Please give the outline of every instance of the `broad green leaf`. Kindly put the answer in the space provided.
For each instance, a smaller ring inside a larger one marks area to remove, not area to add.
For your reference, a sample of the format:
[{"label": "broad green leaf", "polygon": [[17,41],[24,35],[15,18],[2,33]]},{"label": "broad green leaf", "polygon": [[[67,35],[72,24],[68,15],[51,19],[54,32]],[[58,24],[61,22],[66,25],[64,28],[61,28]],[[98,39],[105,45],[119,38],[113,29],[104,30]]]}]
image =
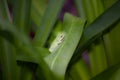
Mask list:
[{"label": "broad green leaf", "polygon": [[72,63],[78,59],[79,59],[79,58],[84,50],[94,41],[99,37],[101,36],[104,31],[111,27],[111,25],[115,23],[120,19],[120,14],[119,16],[120,12],[120,1],[117,2],[117,3],[112,6],[112,7],[107,10],[99,17],[87,28],[85,29],[83,35],[81,39],[78,47],[73,57],[75,59],[72,59]]},{"label": "broad green leaf", "polygon": [[[80,39],[83,31],[84,23],[85,25],[85,20],[80,19],[69,14],[66,14],[64,20],[63,26],[64,26],[63,32],[60,34],[63,34],[59,37],[57,37],[57,41],[56,39],[54,43],[53,41],[53,46],[55,46],[54,49],[55,49],[58,48],[55,51],[53,50],[51,54],[46,57],[45,56],[45,60],[51,69],[54,74],[57,78],[57,80],[64,80],[65,73],[69,62],[74,52],[74,50],[75,50]],[[60,46],[57,48],[57,46],[56,45]]]},{"label": "broad green leaf", "polygon": [[65,1],[66,0],[50,0],[50,2],[45,12],[44,16],[43,16],[41,21],[40,26],[37,31],[35,37],[34,42],[33,40],[33,44],[37,45],[38,46],[44,46],[46,42],[46,41],[48,38],[55,23],[58,17],[63,5]]},{"label": "broad green leaf", "polygon": [[[98,75],[91,79],[92,80],[120,80],[118,79],[114,79],[116,74],[116,76],[119,75],[120,75],[118,71],[120,70],[120,63],[117,64],[109,68]],[[114,77],[113,78],[113,79],[110,78]]]}]

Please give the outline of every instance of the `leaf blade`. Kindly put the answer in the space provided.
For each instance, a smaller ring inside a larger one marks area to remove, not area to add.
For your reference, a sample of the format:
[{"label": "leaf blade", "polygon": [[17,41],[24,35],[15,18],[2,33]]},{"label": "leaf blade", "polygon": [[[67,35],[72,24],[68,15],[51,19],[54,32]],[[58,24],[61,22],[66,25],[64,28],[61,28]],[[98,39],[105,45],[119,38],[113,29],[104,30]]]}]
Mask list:
[{"label": "leaf blade", "polygon": [[53,53],[45,58],[46,61],[51,68],[51,69],[53,72],[58,78],[58,79],[63,80],[64,78],[66,69],[69,62],[73,54],[76,47],[77,47],[77,43],[78,43],[80,38],[82,34],[83,29],[85,21],[72,16],[68,14],[65,15],[65,20],[70,20],[68,21],[63,21],[66,23],[64,24],[66,28],[65,30],[64,28],[65,32],[66,35],[64,36],[66,37],[63,43],[59,49],[54,53]]},{"label": "leaf blade", "polygon": [[71,62],[72,65],[77,59],[78,61],[78,59],[81,55],[84,50],[95,40],[103,34],[102,32],[103,32],[109,28],[110,26],[111,28],[111,25],[118,21],[120,18],[120,14],[119,16],[120,12],[120,9],[119,11],[120,7],[120,1],[119,1],[115,4],[109,9],[94,21],[89,27],[85,29],[82,37],[77,50],[76,51]]}]

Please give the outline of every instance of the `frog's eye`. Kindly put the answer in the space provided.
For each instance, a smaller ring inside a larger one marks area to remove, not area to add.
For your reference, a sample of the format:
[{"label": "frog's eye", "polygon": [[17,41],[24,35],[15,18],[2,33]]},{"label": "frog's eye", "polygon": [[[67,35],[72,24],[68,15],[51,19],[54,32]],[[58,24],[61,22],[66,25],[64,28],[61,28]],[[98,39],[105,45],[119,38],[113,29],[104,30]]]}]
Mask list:
[{"label": "frog's eye", "polygon": [[51,45],[49,49],[50,52],[52,52],[56,50],[57,48],[58,50],[59,44],[60,46],[63,42],[65,37],[65,33],[61,32],[60,34],[59,32],[57,36]]}]

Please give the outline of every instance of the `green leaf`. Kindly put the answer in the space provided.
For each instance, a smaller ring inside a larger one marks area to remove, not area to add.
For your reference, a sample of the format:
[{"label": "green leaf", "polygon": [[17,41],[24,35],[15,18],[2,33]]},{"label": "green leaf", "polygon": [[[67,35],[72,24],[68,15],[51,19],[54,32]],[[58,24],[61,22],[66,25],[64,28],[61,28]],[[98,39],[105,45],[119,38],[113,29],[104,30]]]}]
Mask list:
[{"label": "green leaf", "polygon": [[77,79],[82,80],[90,80],[91,76],[91,71],[90,73],[89,67],[82,58],[75,64],[73,65],[72,66],[69,70],[67,70],[72,78],[72,80],[79,80]]},{"label": "green leaf", "polygon": [[57,43],[53,45],[56,45],[54,46],[59,45],[59,40],[61,41],[62,40],[64,41],[60,43],[61,44],[59,48],[55,51],[54,51],[49,55],[45,58],[45,60],[51,69],[54,74],[57,78],[59,80],[63,80],[65,75],[66,70],[69,62],[73,54],[75,49],[76,49],[78,43],[81,37],[85,21],[81,19],[75,17],[69,14],[66,14],[64,19],[64,23],[63,26],[65,27],[63,31],[64,35],[65,34],[64,38],[61,38],[61,36],[58,38],[60,39],[55,42]]},{"label": "green leaf", "polygon": [[[103,42],[102,37],[102,35],[100,38],[95,41],[95,42],[90,45],[92,46],[89,46],[88,50],[87,48],[88,52],[86,53],[90,53],[88,55],[89,59],[90,67],[92,75],[93,76],[99,73],[105,69],[107,68],[106,51],[105,53],[105,51]],[[88,16],[90,17],[88,17],[87,19],[87,23],[89,23],[89,24],[95,20],[99,15],[100,17],[101,12],[102,14],[104,10],[103,4],[101,0],[90,0],[91,3],[88,4],[91,5],[93,10],[92,10],[94,14],[95,15],[92,15],[93,17],[91,19],[91,20],[88,18],[91,17],[91,16],[88,15],[91,15],[90,12],[89,14],[88,12],[86,16]],[[86,7],[89,9],[89,6]],[[86,3],[85,1],[84,3]]]},{"label": "green leaf", "polygon": [[120,54],[120,44],[119,46],[120,40],[120,36],[119,38],[120,30],[120,20],[117,24],[113,25],[115,27],[113,28],[112,29],[108,34],[104,36],[105,46],[106,51],[107,53],[108,61],[109,65],[113,65],[119,62],[120,62],[119,56],[120,56],[119,52]]},{"label": "green leaf", "polygon": [[119,16],[120,12],[120,1],[117,2],[117,3],[112,6],[112,7],[105,11],[105,13],[104,13],[93,22],[89,27],[85,29],[83,35],[81,39],[78,47],[73,57],[71,64],[75,62],[77,60],[78,60],[84,50],[94,41],[102,35],[104,31],[111,27],[111,25],[115,23],[120,19],[120,14]]},{"label": "green leaf", "polygon": [[111,80],[119,80],[120,78],[120,67],[112,76],[110,79]]},{"label": "green leaf", "polygon": [[[91,79],[91,80],[118,80],[118,79],[111,79],[111,77],[113,77],[114,76],[114,78],[115,78],[115,75],[118,75],[119,74],[120,75],[119,72],[116,72],[120,70],[120,63],[117,64],[107,69],[108,69],[102,72],[103,72]],[[113,75],[113,76],[112,75]]]},{"label": "green leaf", "polygon": [[[1,37],[0,38],[0,60],[2,68],[2,79],[5,80],[15,80],[13,79],[18,80],[18,68],[17,70],[18,66],[17,68],[16,56],[15,47],[11,44],[5,39]],[[7,1],[5,0],[0,0],[0,17],[1,21],[3,19],[5,19],[10,22],[10,15],[8,10]],[[0,31],[1,29],[5,29],[4,28],[3,26],[2,28],[0,24]],[[7,36],[6,33],[4,36],[8,37]],[[11,41],[13,40],[12,38]]]},{"label": "green leaf", "polygon": [[[37,62],[33,57],[30,56],[20,49],[18,49],[19,54],[18,52],[16,56],[17,61],[30,62],[38,64],[38,60]],[[39,47],[34,47],[34,48],[37,53],[37,54],[34,55],[41,56],[42,58],[45,57],[50,54],[49,50],[45,48]]]},{"label": "green leaf", "polygon": [[[53,80],[54,78],[54,77],[51,71],[50,70],[50,69],[47,65],[43,59],[44,58],[40,55],[42,54],[47,51],[38,52],[35,48],[30,45],[26,46],[21,46],[23,47],[18,49],[24,52],[22,53],[25,53],[25,55],[21,55],[21,57],[19,57],[20,61],[24,61],[27,62],[25,61],[30,62],[37,63],[38,65],[39,68],[40,66],[40,70],[41,72],[38,76],[41,74],[43,75],[42,78],[44,78],[46,80]],[[28,59],[25,59],[26,58]]]},{"label": "green leaf", "polygon": [[[105,47],[107,54],[106,54],[108,58],[108,65],[113,65],[119,62],[120,60],[119,58],[120,54],[119,55],[120,51],[120,48],[119,50],[120,44],[119,46],[120,40],[120,36],[119,38],[120,30],[120,20],[119,22],[114,25],[113,24],[114,28],[111,28],[113,29],[108,32],[110,33],[108,33],[103,37],[104,39]],[[105,5],[104,3],[105,8],[109,8],[111,6],[116,2],[119,0],[104,0]]]},{"label": "green leaf", "polygon": [[33,22],[34,22],[37,27],[40,27],[40,23],[44,13],[47,6],[47,4],[46,0],[32,0],[31,11],[31,18]]},{"label": "green leaf", "polygon": [[47,6],[47,0],[32,0],[32,7],[34,7],[39,13],[39,14],[43,15]]},{"label": "green leaf", "polygon": [[12,79],[18,80],[17,75],[18,74],[17,67],[16,56],[15,51],[15,47],[8,42],[7,40],[3,39],[0,37],[0,58],[2,69],[2,76],[3,80],[14,80]]},{"label": "green leaf", "polygon": [[65,1],[66,0],[50,0],[50,2],[46,10],[43,18],[42,19],[41,24],[36,33],[35,38],[33,42],[35,45],[40,46],[44,46],[46,42],[46,41],[48,38],[55,23],[61,10],[63,5]]},{"label": "green leaf", "polygon": [[[6,21],[2,19],[2,21],[0,18],[0,27],[4,29],[0,30],[1,32],[3,30],[4,32],[4,30],[12,33],[13,36],[18,40],[20,41],[18,42],[22,42],[19,44],[25,44],[20,46],[18,46],[20,45],[15,43],[14,45],[18,51],[19,50],[24,51],[25,55],[29,56],[27,57],[29,58],[25,60],[29,60],[33,62],[33,63],[36,62],[37,62],[37,63],[41,68],[41,70],[43,70],[42,74],[44,74],[45,79],[49,80],[53,80],[54,77],[53,77],[51,72],[49,68],[43,59],[42,56],[38,56],[37,54],[39,54],[30,43],[30,41],[28,37],[27,37],[13,25],[7,21]],[[42,52],[41,53],[42,55]]]},{"label": "green leaf", "polygon": [[75,3],[80,17],[84,19],[86,19],[85,6],[84,8],[83,0],[75,0]]},{"label": "green leaf", "polygon": [[[6,20],[4,19],[0,19],[0,29],[2,30],[0,30],[2,34],[0,35],[2,35],[7,38],[9,38],[9,40],[11,39],[7,36],[4,36],[6,34],[5,31],[8,32],[9,32],[20,41],[23,43],[21,44],[26,44],[26,45],[30,44],[30,39],[25,35],[24,34],[24,33],[17,29],[16,26],[15,26]],[[17,44],[16,44],[17,46],[19,45]],[[15,42],[14,40],[13,42]],[[10,35],[10,34],[9,33],[9,35]],[[11,38],[12,40],[12,37]]]},{"label": "green leaf", "polygon": [[4,18],[8,20],[10,20],[10,15],[8,9],[7,3],[6,2],[8,1],[4,0],[0,0],[0,18],[3,18],[4,20]]},{"label": "green leaf", "polygon": [[30,30],[30,14],[31,4],[31,0],[27,1],[29,0],[14,0],[13,13],[13,22],[16,26],[19,30],[20,28],[20,32],[21,30],[24,34],[25,32],[25,35],[29,36]]},{"label": "green leaf", "polygon": [[8,31],[2,30],[0,30],[0,36],[4,38],[10,42],[10,43],[15,44],[14,42],[14,38],[12,34]]},{"label": "green leaf", "polygon": [[94,21],[95,17],[96,19],[94,11],[94,6],[90,4],[92,4],[92,0],[82,0],[84,8],[84,9],[86,16],[87,22],[88,20],[87,24],[89,24]]},{"label": "green leaf", "polygon": [[[89,58],[90,68],[92,75],[93,76],[97,74],[105,69],[107,64],[106,63],[106,59],[104,47],[102,37],[98,39],[93,43],[92,42],[91,46],[89,46],[87,50],[88,50],[87,53],[89,53],[88,56]],[[101,0],[75,0],[76,2],[76,4],[78,8],[79,13],[81,17],[86,19],[87,23],[87,25],[88,25],[95,20],[95,18],[96,18],[104,11],[103,6],[103,4]],[[90,26],[88,26],[86,26],[88,27]]]}]

